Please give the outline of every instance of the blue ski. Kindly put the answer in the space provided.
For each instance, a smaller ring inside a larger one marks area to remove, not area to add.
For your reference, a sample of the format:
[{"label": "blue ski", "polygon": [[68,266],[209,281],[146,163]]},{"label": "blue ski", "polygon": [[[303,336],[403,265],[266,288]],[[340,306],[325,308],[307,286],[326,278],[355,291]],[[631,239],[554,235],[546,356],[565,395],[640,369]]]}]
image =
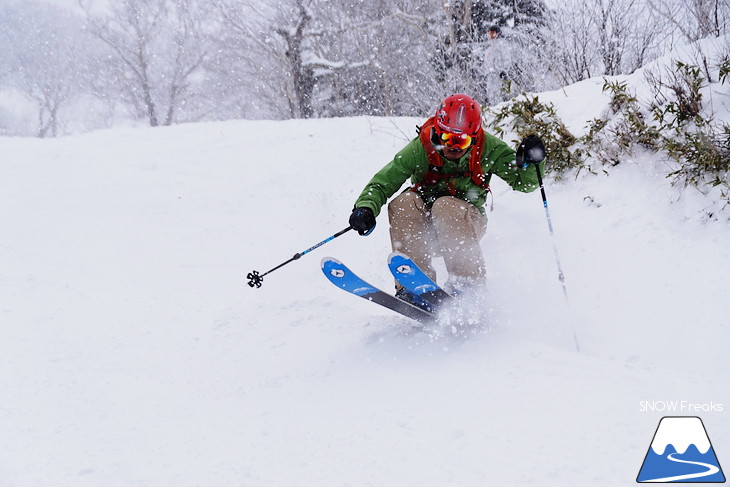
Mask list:
[{"label": "blue ski", "polygon": [[399,252],[393,252],[388,259],[388,266],[393,275],[399,283],[405,287],[409,292],[426,300],[432,304],[434,308],[437,308],[451,298],[451,296],[430,279],[409,257]]},{"label": "blue ski", "polygon": [[430,321],[435,317],[432,313],[395,297],[371,285],[360,278],[341,262],[333,258],[326,257],[321,262],[322,271],[329,281],[339,288],[365,299],[369,300],[412,319],[422,322]]}]

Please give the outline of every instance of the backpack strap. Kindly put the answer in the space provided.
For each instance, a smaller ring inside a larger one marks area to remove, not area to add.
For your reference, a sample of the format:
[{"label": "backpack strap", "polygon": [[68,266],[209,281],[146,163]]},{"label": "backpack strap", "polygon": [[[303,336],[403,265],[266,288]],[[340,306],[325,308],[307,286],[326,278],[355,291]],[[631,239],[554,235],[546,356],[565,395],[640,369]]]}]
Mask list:
[{"label": "backpack strap", "polygon": [[469,162],[469,171],[471,174],[472,181],[478,186],[486,190],[489,190],[489,179],[483,172],[481,164],[481,157],[485,139],[484,130],[480,128],[470,155]]},{"label": "backpack strap", "polygon": [[425,149],[431,165],[442,166],[442,161],[437,151],[434,146],[434,142],[432,139],[432,130],[435,125],[435,117],[430,117],[418,130],[418,134],[422,145]]}]

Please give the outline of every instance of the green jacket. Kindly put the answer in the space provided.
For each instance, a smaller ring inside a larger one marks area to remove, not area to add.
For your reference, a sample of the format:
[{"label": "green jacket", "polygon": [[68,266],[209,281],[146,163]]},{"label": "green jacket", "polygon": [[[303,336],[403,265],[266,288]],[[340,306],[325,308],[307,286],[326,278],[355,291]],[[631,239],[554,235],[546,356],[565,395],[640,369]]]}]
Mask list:
[{"label": "green jacket", "polygon": [[[397,154],[394,159],[379,171],[366,186],[355,203],[355,207],[365,207],[371,209],[376,217],[379,213],[382,207],[393,194],[410,178],[412,185],[421,182],[429,167],[428,156],[420,140],[417,136]],[[534,167],[519,169],[514,165],[515,151],[503,141],[493,135],[486,133],[481,159],[481,167],[488,181],[494,173],[516,190],[528,193],[538,188],[537,175]],[[464,176],[450,180],[456,190],[456,196],[476,206],[482,214],[486,215],[484,207],[488,191],[477,185],[468,177]],[[429,208],[438,197],[450,195],[447,180],[441,180],[437,184],[429,186],[424,185],[418,191]],[[469,150],[459,161],[451,161],[442,157],[443,163],[442,174],[468,172]]]}]

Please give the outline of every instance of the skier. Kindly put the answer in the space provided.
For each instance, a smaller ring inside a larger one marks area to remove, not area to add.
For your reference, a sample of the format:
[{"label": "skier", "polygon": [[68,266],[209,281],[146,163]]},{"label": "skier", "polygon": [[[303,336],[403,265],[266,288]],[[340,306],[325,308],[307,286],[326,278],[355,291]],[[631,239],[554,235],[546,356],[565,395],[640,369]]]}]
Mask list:
[{"label": "skier", "polygon": [[487,38],[491,40],[501,37],[502,33],[501,28],[497,25],[493,25],[489,27],[487,34]]},{"label": "skier", "polygon": [[[443,256],[449,276],[444,288],[454,295],[474,286],[483,286],[486,282],[486,265],[479,242],[486,233],[486,214],[484,205],[488,195],[490,178],[494,173],[518,191],[531,192],[538,187],[536,171],[516,166],[514,150],[501,140],[483,130],[479,103],[463,93],[446,97],[436,111],[435,116],[429,119],[420,127],[419,134],[370,180],[356,201],[349,220],[350,226],[361,235],[369,235],[376,226],[376,218],[387,201],[410,178],[412,184],[388,205],[392,249],[407,255],[436,283],[436,272],[432,265],[432,258],[439,255]],[[411,296],[404,287],[396,283],[396,297],[411,302]]]},{"label": "skier", "polygon": [[501,29],[498,25],[491,25],[487,33],[487,38],[485,44],[485,49],[482,61],[483,71],[481,75],[484,78],[493,86],[500,85],[500,93],[495,96],[495,101],[501,101],[512,97],[512,80],[508,73],[512,73],[517,68],[512,61],[513,57],[512,53],[514,40],[509,40],[505,38]]}]

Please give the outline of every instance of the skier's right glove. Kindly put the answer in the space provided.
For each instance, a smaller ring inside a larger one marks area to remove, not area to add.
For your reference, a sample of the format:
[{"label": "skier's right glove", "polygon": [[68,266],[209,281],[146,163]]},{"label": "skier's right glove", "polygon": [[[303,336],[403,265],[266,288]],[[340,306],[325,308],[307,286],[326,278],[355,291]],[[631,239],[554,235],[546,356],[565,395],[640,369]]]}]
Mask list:
[{"label": "skier's right glove", "polygon": [[362,207],[360,208],[355,208],[350,216],[349,221],[350,226],[362,236],[369,235],[375,227],[376,221],[374,214],[370,208]]}]

